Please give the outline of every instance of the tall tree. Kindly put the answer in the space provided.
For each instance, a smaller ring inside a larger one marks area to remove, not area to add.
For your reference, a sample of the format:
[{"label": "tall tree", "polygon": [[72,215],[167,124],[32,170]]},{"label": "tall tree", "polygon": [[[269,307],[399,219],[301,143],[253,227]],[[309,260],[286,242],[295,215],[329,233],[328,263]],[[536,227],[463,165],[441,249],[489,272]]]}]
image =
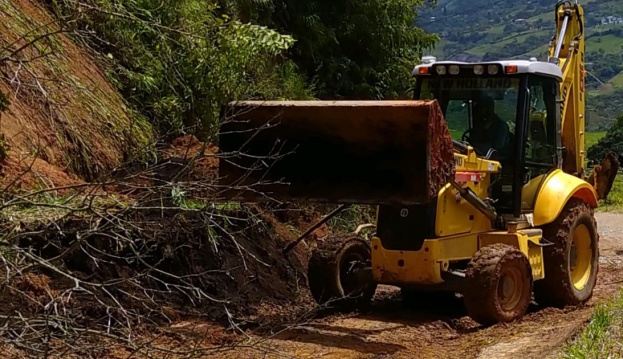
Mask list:
[{"label": "tall tree", "polygon": [[238,13],[244,21],[254,21],[274,28],[282,33],[292,35],[297,41],[290,51],[291,56],[316,89],[316,95],[320,98],[380,99],[401,97],[409,86],[411,70],[421,56],[423,51],[432,48],[438,39],[436,35],[428,34],[416,26],[417,8],[427,3],[435,5],[435,1],[417,0],[335,0],[331,1],[321,0],[300,1],[296,0],[222,0],[223,4]]},{"label": "tall tree", "polygon": [[599,164],[608,153],[613,152],[617,154],[619,161],[623,162],[623,114],[620,114],[617,118],[614,123],[605,136],[587,150],[587,156],[591,164]]},{"label": "tall tree", "polygon": [[173,136],[196,127],[203,134],[215,134],[222,104],[233,100],[253,98],[309,98],[310,94],[305,83],[290,60],[285,59],[282,53],[294,43],[291,37],[257,24],[242,23],[233,17],[218,13],[217,1],[183,0],[168,1],[156,0],[51,0],[52,5],[58,15],[76,19],[89,43],[112,59],[110,68],[115,82],[128,101],[155,124],[162,134]]}]

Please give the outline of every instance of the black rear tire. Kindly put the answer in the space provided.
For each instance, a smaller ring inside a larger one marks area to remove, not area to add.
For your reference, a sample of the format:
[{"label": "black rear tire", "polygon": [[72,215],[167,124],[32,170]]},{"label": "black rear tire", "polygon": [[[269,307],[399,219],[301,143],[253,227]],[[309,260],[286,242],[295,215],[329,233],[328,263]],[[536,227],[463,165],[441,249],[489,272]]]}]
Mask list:
[{"label": "black rear tire", "polygon": [[369,280],[362,280],[360,276],[355,274],[352,269],[356,267],[370,266],[371,258],[371,249],[368,243],[356,235],[348,234],[329,237],[314,250],[310,259],[308,269],[308,277],[309,287],[313,298],[319,305],[332,307],[344,310],[352,310],[361,308],[369,305],[377,289],[377,284]]},{"label": "black rear tire", "polygon": [[591,299],[596,282],[599,269],[599,237],[593,209],[584,202],[578,199],[572,198],[567,204],[555,222],[543,227],[543,237],[554,244],[544,248],[544,258],[545,278],[535,283],[535,301],[541,306],[561,307],[584,304]]}]

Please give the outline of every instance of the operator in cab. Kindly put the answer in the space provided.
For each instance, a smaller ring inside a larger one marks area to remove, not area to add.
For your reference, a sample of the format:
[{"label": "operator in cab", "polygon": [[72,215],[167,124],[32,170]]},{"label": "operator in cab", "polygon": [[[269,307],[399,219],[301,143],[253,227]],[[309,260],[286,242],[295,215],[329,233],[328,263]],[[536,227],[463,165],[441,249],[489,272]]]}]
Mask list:
[{"label": "operator in cab", "polygon": [[476,102],[473,109],[473,128],[471,132],[470,141],[471,145],[481,154],[486,155],[492,148],[498,152],[496,157],[509,158],[509,125],[495,113],[494,100],[487,96],[484,96]]}]

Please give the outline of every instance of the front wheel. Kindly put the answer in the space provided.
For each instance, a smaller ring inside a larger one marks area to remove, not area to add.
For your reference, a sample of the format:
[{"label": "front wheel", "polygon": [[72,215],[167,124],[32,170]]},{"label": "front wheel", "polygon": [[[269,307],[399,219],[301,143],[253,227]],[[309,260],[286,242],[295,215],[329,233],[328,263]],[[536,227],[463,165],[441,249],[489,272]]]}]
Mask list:
[{"label": "front wheel", "polygon": [[598,232],[592,209],[583,201],[576,199],[571,199],[555,222],[543,227],[543,234],[545,239],[554,244],[544,248],[544,256],[545,278],[535,283],[535,300],[539,305],[558,307],[583,304],[591,299],[596,282],[599,266]]},{"label": "front wheel", "polygon": [[519,319],[526,313],[531,300],[533,279],[530,264],[526,256],[516,248],[505,244],[493,244],[482,248],[477,252],[468,265],[466,276],[467,284],[464,295],[465,305],[469,316],[475,321],[482,325],[491,325],[501,322],[508,322]]},{"label": "front wheel", "polygon": [[357,309],[370,303],[378,285],[365,274],[366,267],[370,268],[371,254],[370,245],[356,235],[349,234],[329,237],[315,249],[310,259],[308,269],[308,280],[311,293],[317,304],[346,309]]}]

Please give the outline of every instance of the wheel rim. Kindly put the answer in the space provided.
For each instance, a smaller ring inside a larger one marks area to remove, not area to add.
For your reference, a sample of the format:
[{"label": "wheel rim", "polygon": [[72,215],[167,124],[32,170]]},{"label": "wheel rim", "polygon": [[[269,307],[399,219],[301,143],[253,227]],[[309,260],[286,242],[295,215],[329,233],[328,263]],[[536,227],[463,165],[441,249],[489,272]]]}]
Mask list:
[{"label": "wheel rim", "polygon": [[365,258],[363,254],[356,251],[352,251],[344,254],[340,262],[340,284],[342,291],[342,295],[346,297],[351,297],[360,295],[366,289],[366,284],[359,282],[354,272],[354,269],[363,265]]},{"label": "wheel rim", "polygon": [[593,254],[592,251],[592,239],[589,230],[586,225],[581,224],[577,227],[573,233],[573,239],[571,244],[569,265],[571,280],[574,286],[578,290],[582,290],[587,284],[591,275]]},{"label": "wheel rim", "polygon": [[512,267],[502,272],[501,276],[498,283],[498,300],[502,308],[506,311],[510,311],[516,308],[521,300],[523,291],[524,291],[521,271],[517,268]]}]

